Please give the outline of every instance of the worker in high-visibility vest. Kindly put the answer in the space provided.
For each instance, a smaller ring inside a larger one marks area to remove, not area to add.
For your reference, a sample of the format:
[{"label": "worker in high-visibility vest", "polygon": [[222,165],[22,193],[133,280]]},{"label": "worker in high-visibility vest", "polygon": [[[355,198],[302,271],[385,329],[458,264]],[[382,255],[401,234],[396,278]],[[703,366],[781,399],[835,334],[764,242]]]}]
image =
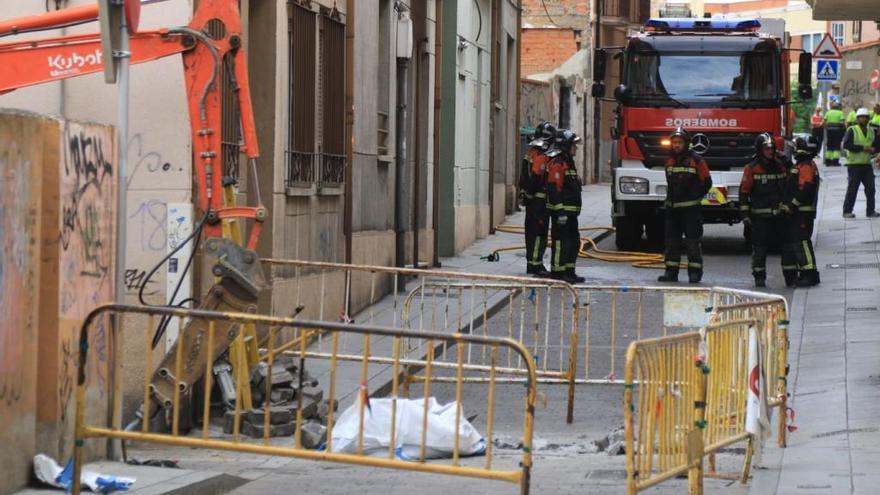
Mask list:
[{"label": "worker in high-visibility vest", "polygon": [[817,106],[814,113],[811,117],[811,126],[812,130],[811,134],[818,144],[818,148],[820,151],[824,141],[825,129],[825,122],[821,106]]},{"label": "worker in high-visibility vest", "polygon": [[880,129],[880,102],[874,103],[874,108],[872,112],[871,118],[869,122],[869,126],[873,127],[875,131],[875,135]]},{"label": "worker in high-visibility vest", "polygon": [[826,148],[824,158],[826,166],[840,166],[839,162],[841,145],[845,132],[843,111],[841,111],[839,102],[833,102],[830,109],[824,114],[824,121],[826,133]]},{"label": "worker in high-visibility vest", "polygon": [[854,218],[853,210],[859,186],[863,184],[867,201],[866,216],[870,218],[880,217],[880,213],[875,212],[875,181],[872,163],[872,156],[880,147],[880,139],[874,129],[868,126],[869,112],[866,107],[857,110],[857,123],[846,131],[843,146],[847,153],[848,185],[843,207],[843,218]]},{"label": "worker in high-visibility vest", "polygon": [[857,111],[858,110],[854,109],[847,114],[845,121],[846,127],[850,127],[856,124],[857,120]]}]

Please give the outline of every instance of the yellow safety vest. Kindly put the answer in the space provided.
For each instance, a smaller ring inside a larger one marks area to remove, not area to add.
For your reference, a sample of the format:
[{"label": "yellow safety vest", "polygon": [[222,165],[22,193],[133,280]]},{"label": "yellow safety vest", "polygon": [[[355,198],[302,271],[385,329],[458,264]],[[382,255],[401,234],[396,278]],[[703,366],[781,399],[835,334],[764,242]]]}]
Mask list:
[{"label": "yellow safety vest", "polygon": [[[864,147],[872,146],[874,141],[874,131],[872,128],[868,127],[865,133],[858,124],[851,127],[853,134],[854,144]],[[871,155],[868,153],[863,151],[859,152],[854,152],[847,150],[847,165],[869,165],[871,160]]]}]

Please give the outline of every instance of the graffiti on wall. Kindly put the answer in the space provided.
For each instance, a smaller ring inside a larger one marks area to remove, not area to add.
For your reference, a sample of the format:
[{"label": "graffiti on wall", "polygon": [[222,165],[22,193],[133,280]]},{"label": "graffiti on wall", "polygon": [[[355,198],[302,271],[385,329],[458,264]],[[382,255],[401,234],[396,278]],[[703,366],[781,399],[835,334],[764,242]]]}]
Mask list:
[{"label": "graffiti on wall", "polygon": [[11,406],[22,398],[23,365],[25,338],[33,333],[34,324],[32,306],[22,303],[33,298],[36,290],[33,266],[37,261],[34,254],[35,232],[38,227],[33,203],[31,183],[31,166],[15,142],[6,143],[0,155],[0,246],[3,252],[0,256],[0,314],[3,320],[0,330],[0,406]]},{"label": "graffiti on wall", "polygon": [[[62,423],[70,423],[77,342],[80,325],[90,311],[99,305],[114,300],[114,290],[116,183],[116,143],[113,129],[109,127],[66,122],[61,138],[59,241],[60,245],[59,259],[60,345],[61,357],[58,380],[58,393]],[[90,353],[88,376],[90,389],[96,391],[95,397],[103,397],[107,382],[109,338],[105,323],[102,319],[94,325],[89,337]]]}]

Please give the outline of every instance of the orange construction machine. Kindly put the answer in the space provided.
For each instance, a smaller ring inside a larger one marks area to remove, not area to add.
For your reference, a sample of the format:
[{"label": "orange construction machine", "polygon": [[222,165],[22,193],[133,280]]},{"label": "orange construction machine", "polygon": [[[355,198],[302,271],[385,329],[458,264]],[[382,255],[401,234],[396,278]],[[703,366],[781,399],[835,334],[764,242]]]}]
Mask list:
[{"label": "orange construction machine", "polygon": [[[259,154],[248,80],[248,71],[242,43],[241,19],[237,0],[200,0],[190,23],[186,26],[146,31],[137,31],[141,4],[139,0],[124,0],[124,10],[130,35],[130,63],[139,64],[178,54],[182,56],[191,129],[194,174],[197,182],[197,204],[201,217],[187,242],[195,242],[204,235],[204,252],[211,257],[217,281],[201,299],[200,308],[209,310],[255,312],[258,291],[264,286],[262,270],[255,249],[267,211],[256,192],[257,205],[245,207],[235,205],[235,178],[225,176],[221,145],[222,113],[220,93],[221,70],[225,70],[237,91],[234,110],[225,115],[238,115],[242,139],[240,150],[248,156],[254,175]],[[28,86],[105,71],[105,62],[115,55],[103,53],[101,33],[92,33],[23,41],[0,43],[0,94]],[[192,320],[154,373],[151,390],[152,402],[144,405],[145,416],[157,421],[168,415],[174,392],[174,360],[176,346],[183,346],[184,363],[180,378],[182,396],[187,398],[189,389],[204,373],[206,360],[214,360],[229,348],[236,333],[232,324],[218,325],[214,348],[207,349],[207,323],[203,320]],[[0,22],[0,38],[98,21],[100,6],[95,4],[70,8],[29,17]],[[241,225],[248,221],[249,233],[246,243],[242,240]],[[154,340],[155,345],[164,326],[160,325]]]}]

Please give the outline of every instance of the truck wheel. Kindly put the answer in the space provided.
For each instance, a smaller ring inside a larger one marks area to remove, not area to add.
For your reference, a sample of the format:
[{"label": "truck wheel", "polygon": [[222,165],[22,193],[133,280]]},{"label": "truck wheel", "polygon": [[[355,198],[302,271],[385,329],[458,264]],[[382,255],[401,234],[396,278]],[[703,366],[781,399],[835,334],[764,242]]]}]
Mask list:
[{"label": "truck wheel", "polygon": [[645,230],[648,241],[653,245],[658,245],[662,246],[664,243],[664,236],[665,232],[664,221],[662,217],[653,216],[649,218],[645,224]]},{"label": "truck wheel", "polygon": [[642,237],[643,226],[642,222],[638,219],[630,217],[616,217],[614,224],[616,229],[615,242],[618,250],[627,251],[631,251],[636,250]]}]

